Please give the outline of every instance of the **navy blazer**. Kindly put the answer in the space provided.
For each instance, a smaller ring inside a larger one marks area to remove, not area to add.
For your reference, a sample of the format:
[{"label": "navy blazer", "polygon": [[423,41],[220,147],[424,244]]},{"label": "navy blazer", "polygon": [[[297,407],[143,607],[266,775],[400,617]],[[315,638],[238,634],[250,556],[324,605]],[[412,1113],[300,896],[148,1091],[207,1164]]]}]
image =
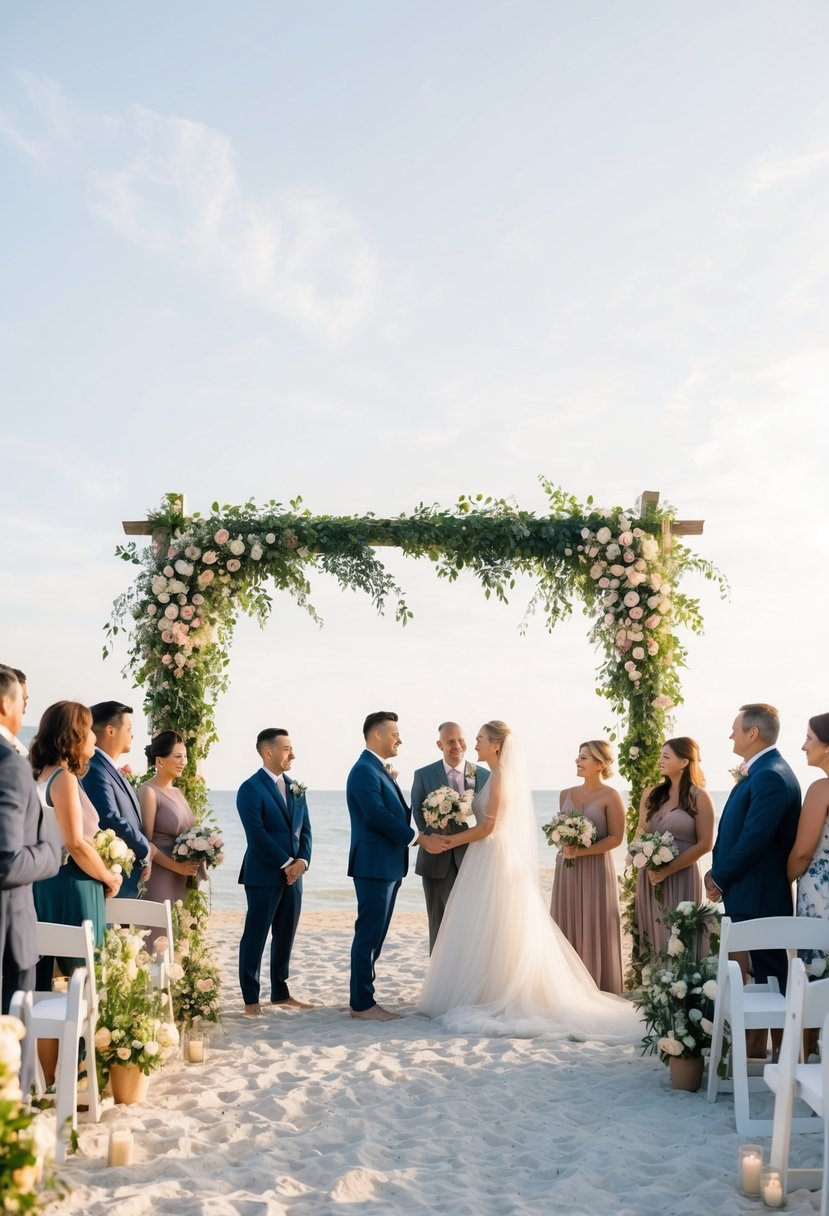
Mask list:
[{"label": "navy blazer", "polygon": [[45,816],[29,763],[0,737],[0,957],[5,971],[26,970],[39,960],[36,945],[36,915],[31,884],[57,874],[61,860],[61,839],[54,813]]},{"label": "navy blazer", "polygon": [[150,844],[144,833],[139,802],[133,787],[102,752],[97,748],[89,762],[88,770],[81,780],[82,787],[97,811],[101,829],[112,829],[135,854],[136,864],[129,879],[125,879],[119,894],[125,896],[124,887],[137,889],[140,872],[147,864],[150,854]]},{"label": "navy blazer", "polygon": [[262,767],[241,785],[237,794],[236,805],[245,833],[247,845],[238,881],[245,886],[273,887],[283,880],[282,867],[291,859],[302,859],[309,867],[311,858],[312,834],[305,794],[294,795],[290,776],[285,775],[287,802],[280,794],[274,778]]},{"label": "navy blazer", "polygon": [[413,839],[410,810],[398,786],[388,774],[382,761],[366,748],[349,773],[346,789],[346,795],[351,824],[351,842],[347,875],[358,878],[375,878],[390,881],[400,881],[408,871],[408,851]]},{"label": "navy blazer", "polygon": [[[412,813],[419,831],[429,834],[434,830],[426,827],[421,806],[427,795],[448,784],[443,758],[417,770],[414,775],[411,793]],[[430,854],[420,846],[416,864],[416,874],[430,878],[443,878],[449,874],[453,852],[458,865],[462,861],[467,846],[459,846],[455,849],[439,854]],[[474,790],[476,794],[483,789],[490,775],[489,769],[466,761],[464,767],[465,779],[471,769],[474,773]],[[468,830],[467,826],[453,826],[447,829],[448,834],[454,834]]]},{"label": "navy blazer", "polygon": [[791,768],[776,748],[761,756],[750,766],[748,774],[732,790],[722,814],[713,851],[711,877],[723,894],[726,912],[730,917],[755,918],[765,916],[791,916],[793,912],[792,891],[786,875],[787,860],[796,837],[801,805],[801,794],[799,784]]}]

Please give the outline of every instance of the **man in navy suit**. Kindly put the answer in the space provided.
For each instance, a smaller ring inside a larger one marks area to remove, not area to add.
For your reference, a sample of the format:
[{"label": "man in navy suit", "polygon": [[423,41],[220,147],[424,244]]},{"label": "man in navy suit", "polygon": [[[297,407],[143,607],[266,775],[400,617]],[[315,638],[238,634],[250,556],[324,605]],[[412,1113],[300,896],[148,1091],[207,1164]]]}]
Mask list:
[{"label": "man in navy suit", "polygon": [[118,769],[118,760],[132,749],[132,709],[118,701],[106,701],[90,706],[97,746],[81,784],[97,811],[101,829],[112,829],[135,854],[136,861],[129,877],[124,876],[117,898],[137,898],[139,894],[139,880],[149,878],[154,847],[144,834],[139,803],[134,789]]},{"label": "man in navy suit", "polygon": [[[419,830],[427,836],[434,830],[426,826],[422,808],[425,798],[437,789],[448,786],[460,793],[467,791],[480,792],[490,775],[488,768],[464,761],[467,746],[461,727],[452,721],[440,724],[437,746],[442,754],[442,759],[415,771],[411,794],[412,814]],[[433,950],[448,899],[467,847],[460,846],[440,854],[432,854],[420,847],[416,863],[416,873],[422,877],[429,927],[429,952]],[[467,825],[450,824],[443,834],[453,834],[467,830]]]},{"label": "man in navy suit", "polygon": [[[36,942],[36,916],[32,891],[33,882],[53,877],[58,871],[61,859],[61,841],[56,825],[44,816],[30,765],[15,749],[14,742],[21,726],[25,697],[14,670],[0,664],[0,963],[2,967],[2,1013],[6,1014],[15,990],[33,990],[38,956]],[[29,1078],[25,1077],[22,1086],[27,1093]]]},{"label": "man in navy suit", "polygon": [[[775,746],[781,727],[777,710],[768,704],[750,704],[742,706],[732,728],[733,751],[743,759],[745,772],[732,791],[723,810],[712,855],[712,867],[705,877],[706,892],[711,900],[724,902],[726,914],[735,922],[770,916],[793,916],[792,889],[787,877],[787,860],[795,840],[801,806],[801,791],[796,777]],[[781,991],[786,991],[787,957],[783,950],[758,950],[740,961],[745,975],[751,972],[757,982],[765,982],[769,976],[776,976]],[[765,1056],[766,1031],[749,1032],[749,1055]]]},{"label": "man in navy suit", "polygon": [[248,841],[238,882],[246,888],[247,912],[239,953],[239,976],[246,1016],[260,1016],[260,967],[267,936],[271,932],[270,966],[271,1004],[303,1009],[311,1007],[290,996],[288,985],[290,958],[301,909],[302,877],[310,865],[312,837],[305,790],[286,775],[295,756],[287,730],[271,727],[258,733],[256,745],[263,766],[238,789],[236,805]]},{"label": "man in navy suit", "polygon": [[353,879],[357,901],[357,917],[351,953],[350,1013],[353,1018],[387,1021],[398,1018],[374,1001],[375,963],[380,954],[390,923],[399,886],[408,868],[408,848],[417,843],[430,852],[443,852],[444,846],[439,837],[423,835],[410,827],[411,812],[386,762],[395,757],[401,744],[397,713],[381,711],[367,716],[363,729],[366,747],[352,769],[347,780],[346,795],[351,824],[351,842],[348,873]]}]

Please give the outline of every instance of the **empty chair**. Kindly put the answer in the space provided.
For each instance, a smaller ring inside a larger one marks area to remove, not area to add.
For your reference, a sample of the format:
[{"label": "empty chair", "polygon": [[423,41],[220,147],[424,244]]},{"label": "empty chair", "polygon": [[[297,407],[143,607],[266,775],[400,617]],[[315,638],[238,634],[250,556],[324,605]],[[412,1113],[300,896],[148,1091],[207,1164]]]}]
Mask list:
[{"label": "empty chair", "polygon": [[731,1040],[731,1058],[736,1128],[741,1135],[771,1135],[772,1120],[751,1117],[749,1092],[765,1089],[763,1077],[749,1077],[745,1037],[745,1030],[784,1027],[786,1013],[786,1000],[772,976],[766,984],[743,983],[739,964],[728,957],[730,953],[764,949],[786,949],[792,960],[798,951],[807,949],[829,951],[829,920],[801,917],[782,917],[760,918],[734,924],[726,916],[722,921],[717,987],[710,1054],[707,1097],[710,1102],[715,1102],[720,1088],[726,1088],[716,1073],[722,1056],[725,1025],[729,1025]]},{"label": "empty chair", "polygon": [[170,977],[169,970],[174,960],[174,947],[170,901],[157,902],[140,899],[119,898],[106,900],[106,925],[126,925],[137,928],[160,930],[167,941],[166,949],[155,955],[151,969],[153,987],[166,993],[170,1021],[174,1020]]}]

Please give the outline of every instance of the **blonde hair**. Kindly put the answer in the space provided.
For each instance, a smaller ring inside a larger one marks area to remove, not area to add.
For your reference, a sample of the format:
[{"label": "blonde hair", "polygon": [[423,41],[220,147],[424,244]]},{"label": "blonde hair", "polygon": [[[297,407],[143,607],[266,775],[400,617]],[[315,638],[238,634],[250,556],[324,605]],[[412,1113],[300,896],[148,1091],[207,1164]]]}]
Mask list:
[{"label": "blonde hair", "polygon": [[510,729],[506,723],[500,720],[491,720],[483,725],[482,729],[487,735],[491,742],[500,748],[511,733]]},{"label": "blonde hair", "polygon": [[582,742],[578,749],[586,749],[594,760],[601,764],[601,778],[608,779],[613,773],[614,754],[610,745],[607,741],[599,739]]}]

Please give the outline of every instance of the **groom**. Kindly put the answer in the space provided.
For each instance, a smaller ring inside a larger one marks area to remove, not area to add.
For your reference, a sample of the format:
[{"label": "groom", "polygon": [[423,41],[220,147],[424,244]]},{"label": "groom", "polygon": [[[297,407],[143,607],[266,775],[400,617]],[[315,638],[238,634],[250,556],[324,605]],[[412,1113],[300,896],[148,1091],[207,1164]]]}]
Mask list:
[{"label": "groom", "polygon": [[363,727],[365,748],[348,775],[346,794],[351,824],[351,842],[348,873],[353,879],[357,901],[357,917],[351,953],[350,1014],[353,1018],[383,1021],[395,1020],[399,1016],[382,1008],[374,1000],[375,961],[379,957],[389,926],[398,889],[408,867],[408,849],[415,842],[430,852],[441,852],[444,847],[439,838],[422,835],[410,826],[411,812],[387,764],[396,754],[401,744],[397,714],[389,710],[368,714]]},{"label": "groom", "polygon": [[[726,914],[735,922],[771,916],[793,916],[791,885],[786,877],[787,860],[796,836],[801,804],[800,786],[794,774],[775,746],[781,726],[777,710],[768,704],[749,704],[742,706],[732,726],[733,751],[743,759],[742,774],[727,801],[721,817],[712,856],[712,867],[705,877],[706,892],[713,902],[724,901]],[[781,993],[786,989],[787,956],[784,950],[759,950],[750,952],[751,971],[757,982],[765,982],[770,975],[777,977]],[[749,1055],[765,1056],[766,1031],[750,1032]],[[743,963],[744,977],[749,971],[746,958]]]},{"label": "groom", "polygon": [[[427,836],[434,830],[426,826],[422,808],[426,796],[442,787],[451,787],[461,794],[468,790],[478,793],[482,790],[490,775],[489,769],[464,761],[467,745],[461,728],[457,723],[449,721],[440,724],[437,746],[442,754],[442,759],[415,771],[411,794],[412,813],[419,830]],[[446,905],[467,846],[459,846],[439,855],[431,854],[421,847],[416,861],[416,873],[422,877],[429,927],[429,952],[433,951]],[[466,826],[453,824],[445,831],[451,834],[468,830]]]}]

